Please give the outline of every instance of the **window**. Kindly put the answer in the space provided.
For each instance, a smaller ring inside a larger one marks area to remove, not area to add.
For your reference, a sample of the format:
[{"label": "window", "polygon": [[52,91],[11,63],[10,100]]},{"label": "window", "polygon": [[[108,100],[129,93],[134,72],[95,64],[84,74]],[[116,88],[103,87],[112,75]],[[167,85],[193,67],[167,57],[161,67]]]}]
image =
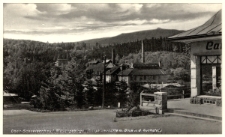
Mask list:
[{"label": "window", "polygon": [[152,76],[152,79],[155,80],[156,80],[156,76]]},{"label": "window", "polygon": [[206,95],[221,96],[221,67],[217,65],[212,65],[206,64],[208,65],[201,65],[201,93],[202,95]]},{"label": "window", "polygon": [[221,63],[221,56],[201,56],[201,64],[212,64]]},{"label": "window", "polygon": [[148,76],[148,80],[152,80],[153,79],[152,76]]},{"label": "window", "polygon": [[144,80],[146,80],[146,76],[144,76]]},{"label": "window", "polygon": [[216,55],[218,56],[201,56],[200,60],[201,62],[201,93],[202,95],[206,95],[221,96],[221,55]]}]

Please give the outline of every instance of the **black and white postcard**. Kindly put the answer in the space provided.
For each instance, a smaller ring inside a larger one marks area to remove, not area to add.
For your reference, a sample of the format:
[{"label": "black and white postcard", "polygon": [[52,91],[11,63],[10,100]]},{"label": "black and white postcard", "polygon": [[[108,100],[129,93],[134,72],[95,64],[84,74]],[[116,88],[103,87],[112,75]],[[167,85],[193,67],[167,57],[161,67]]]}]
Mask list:
[{"label": "black and white postcard", "polygon": [[90,2],[76,3],[72,1],[43,3],[35,1],[8,2],[4,1],[2,5],[3,18],[2,61],[2,83],[3,99],[2,103],[3,135],[28,134],[72,134],[76,135],[85,134],[97,135],[102,134],[111,135],[120,134],[124,135],[135,134],[142,135],[161,134],[222,134],[222,27],[222,2],[208,3],[153,3],[146,1],[108,3],[103,1],[94,3]]}]

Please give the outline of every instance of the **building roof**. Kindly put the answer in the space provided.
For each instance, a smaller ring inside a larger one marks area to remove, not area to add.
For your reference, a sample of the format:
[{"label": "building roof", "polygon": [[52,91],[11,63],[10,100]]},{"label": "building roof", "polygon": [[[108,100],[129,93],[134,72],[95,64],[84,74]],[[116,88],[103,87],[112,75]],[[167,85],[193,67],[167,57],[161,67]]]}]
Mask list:
[{"label": "building roof", "polygon": [[133,69],[125,69],[127,70],[123,70],[118,73],[118,75],[123,76],[127,76],[131,74],[129,73],[131,73]]},{"label": "building roof", "polygon": [[106,62],[104,61],[103,60],[103,64],[105,62],[105,63],[109,63],[112,62],[111,59],[106,59]]},{"label": "building roof", "polygon": [[133,66],[133,68],[144,69],[155,69],[159,68],[159,64],[157,63],[150,63],[146,64],[142,63],[134,63]]},{"label": "building roof", "polygon": [[161,69],[133,69],[132,73],[130,74],[132,75],[136,76],[134,75],[139,76],[148,76],[161,75],[165,75],[166,73]]},{"label": "building roof", "polygon": [[129,76],[127,75],[146,76],[163,75],[167,75],[166,74],[162,69],[156,68],[146,69],[140,68],[142,69],[136,68],[132,69],[130,68],[119,72],[118,75]]},{"label": "building roof", "polygon": [[114,67],[107,71],[106,74],[107,75],[111,75],[117,71],[120,67],[118,66],[114,66]]},{"label": "building roof", "polygon": [[99,64],[89,66],[86,70],[87,72],[87,70],[91,70],[92,68],[93,72],[98,72],[96,71],[103,72],[104,70],[104,63],[97,63]]},{"label": "building roof", "polygon": [[189,39],[205,37],[217,36],[221,36],[222,34],[222,19],[221,21],[222,14],[222,10],[219,11],[212,17],[206,22],[202,25],[198,27],[192,29],[179,34],[175,35],[171,37],[169,37],[169,39],[174,40],[178,40]]},{"label": "building roof", "polygon": [[9,97],[18,96],[18,94],[13,93],[9,93],[5,91],[3,91],[3,95],[4,97],[9,96]]},{"label": "building roof", "polygon": [[106,68],[113,68],[115,65],[113,63],[109,63]]},{"label": "building roof", "polygon": [[93,64],[96,64],[100,62],[101,61],[95,60],[91,61],[87,63]]}]

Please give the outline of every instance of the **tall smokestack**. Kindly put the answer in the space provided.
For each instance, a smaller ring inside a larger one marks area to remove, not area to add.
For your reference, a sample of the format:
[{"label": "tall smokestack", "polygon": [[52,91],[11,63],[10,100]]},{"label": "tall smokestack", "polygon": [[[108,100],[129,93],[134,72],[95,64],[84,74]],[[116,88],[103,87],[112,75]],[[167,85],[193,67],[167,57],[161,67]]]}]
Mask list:
[{"label": "tall smokestack", "polygon": [[115,51],[116,50],[112,49],[112,63],[115,64]]},{"label": "tall smokestack", "polygon": [[143,40],[142,42],[142,63],[145,63],[145,53],[144,49]]}]

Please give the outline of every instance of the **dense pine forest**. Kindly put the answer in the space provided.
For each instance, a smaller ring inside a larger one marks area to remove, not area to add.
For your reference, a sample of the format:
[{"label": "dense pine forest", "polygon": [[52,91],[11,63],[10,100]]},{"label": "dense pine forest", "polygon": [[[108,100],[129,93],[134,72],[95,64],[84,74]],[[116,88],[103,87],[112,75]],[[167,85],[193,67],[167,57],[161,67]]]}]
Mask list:
[{"label": "dense pine forest", "polygon": [[141,44],[143,40],[144,47],[146,52],[151,51],[149,52],[164,51],[172,52],[189,54],[190,47],[187,46],[182,43],[173,43],[169,42],[166,38],[159,37],[161,38],[154,38],[154,37],[150,39],[139,40],[133,41],[135,42],[122,43],[105,46],[100,46],[102,45],[98,43],[97,42],[95,47],[92,47],[93,52],[90,53],[92,54],[89,54],[90,57],[97,58],[103,53],[105,53],[108,58],[110,58],[112,49],[115,49],[115,53],[119,55],[121,57],[129,55],[131,53],[139,53],[141,49]]}]

